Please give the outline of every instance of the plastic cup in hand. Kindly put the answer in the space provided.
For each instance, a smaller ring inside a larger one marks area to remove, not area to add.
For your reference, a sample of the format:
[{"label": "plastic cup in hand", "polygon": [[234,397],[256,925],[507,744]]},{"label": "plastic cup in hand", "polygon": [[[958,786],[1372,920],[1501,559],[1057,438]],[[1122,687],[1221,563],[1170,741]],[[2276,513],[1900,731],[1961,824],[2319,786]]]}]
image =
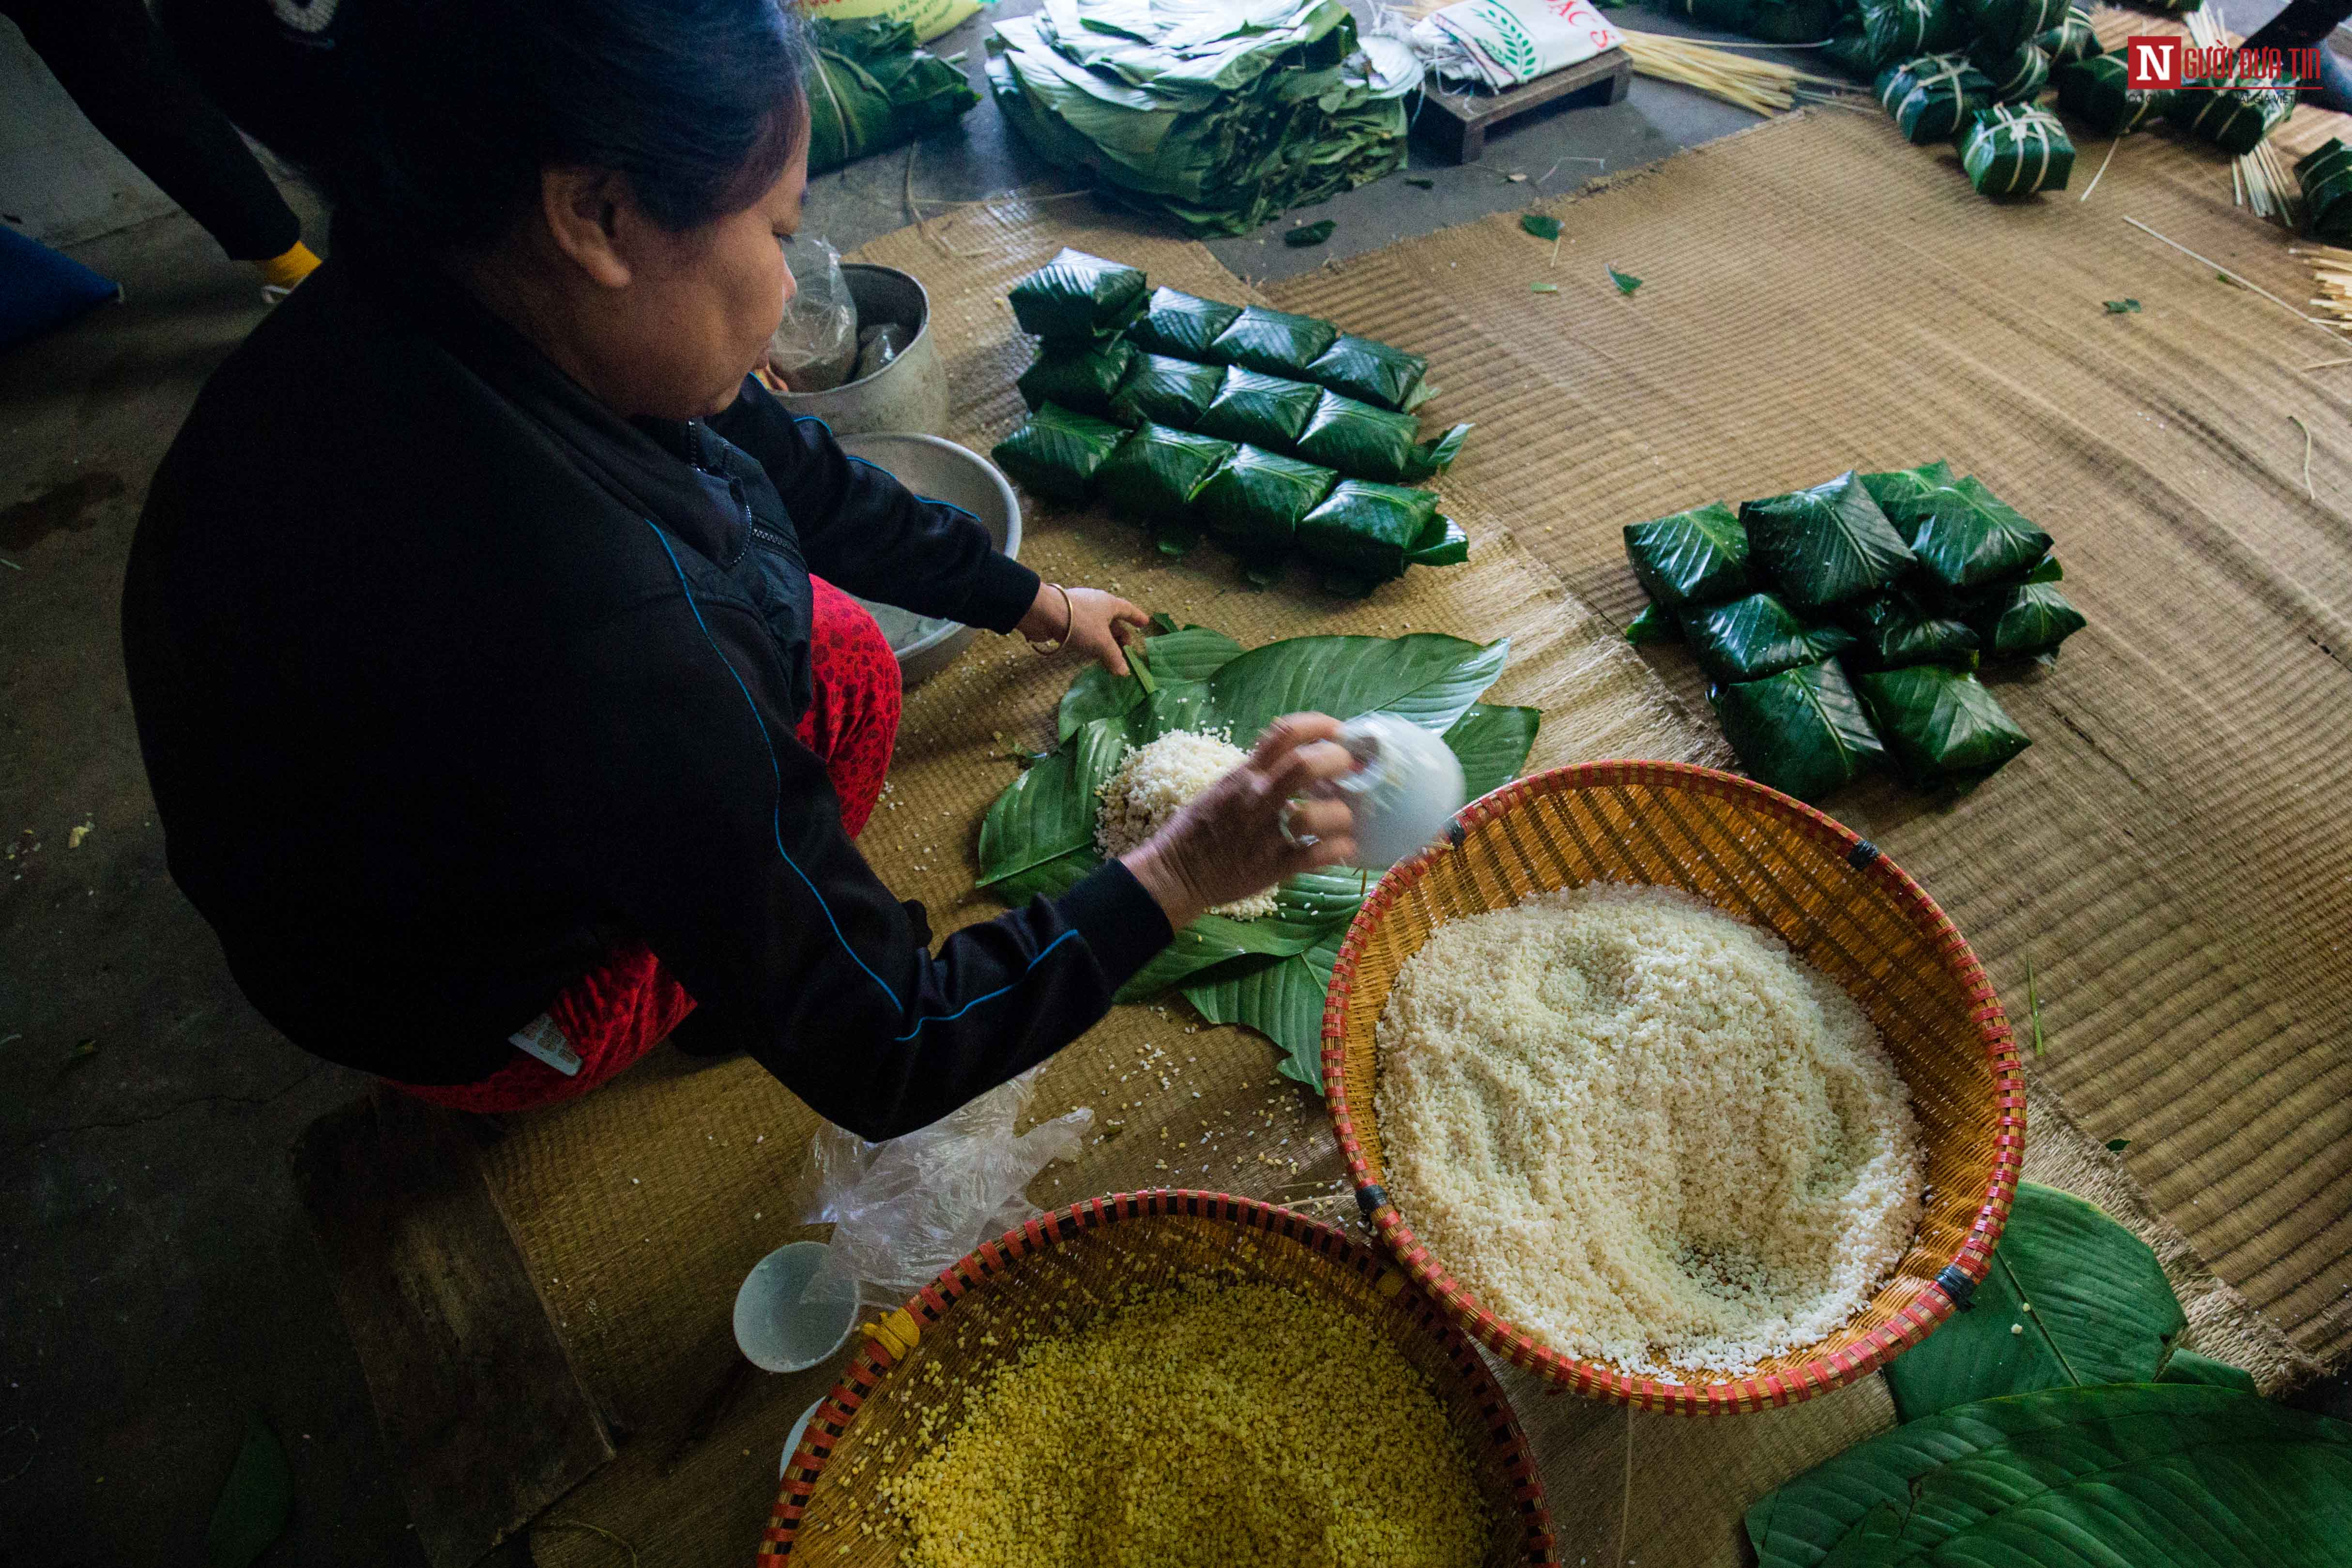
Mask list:
[{"label": "plastic cup in hand", "polygon": [[777,1373],[801,1372],[825,1361],[847,1340],[856,1322],[857,1304],[854,1294],[803,1296],[809,1282],[827,1256],[827,1246],[818,1241],[797,1241],[772,1251],[757,1264],[740,1286],[733,1309],[733,1332],[744,1356],[762,1370]]},{"label": "plastic cup in hand", "polygon": [[1335,794],[1349,802],[1354,816],[1357,853],[1351,863],[1363,871],[1383,871],[1437,839],[1465,802],[1465,782],[1459,760],[1438,735],[1392,716],[1372,713],[1344,724],[1338,740],[1356,759],[1360,767],[1329,786]]}]

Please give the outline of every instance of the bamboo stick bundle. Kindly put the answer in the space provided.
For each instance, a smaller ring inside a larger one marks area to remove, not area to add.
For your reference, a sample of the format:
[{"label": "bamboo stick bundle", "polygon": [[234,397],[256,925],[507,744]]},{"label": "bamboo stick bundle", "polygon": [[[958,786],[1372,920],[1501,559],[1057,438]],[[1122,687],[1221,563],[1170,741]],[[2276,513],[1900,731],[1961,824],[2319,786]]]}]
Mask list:
[{"label": "bamboo stick bundle", "polygon": [[1620,27],[1634,69],[1638,74],[1683,85],[1763,116],[1787,110],[1801,100],[1826,99],[1853,90],[1851,84],[1693,40]]},{"label": "bamboo stick bundle", "polygon": [[[2292,227],[2296,225],[2296,187],[2280,153],[2266,141],[2233,161],[2232,176],[2235,204],[2248,208],[2259,217]],[[2207,3],[2181,17],[2193,41],[2201,48],[2235,47],[2242,41],[2222,26],[2216,6]]]},{"label": "bamboo stick bundle", "polygon": [[2315,286],[2319,291],[2309,302],[2325,314],[2352,324],[2352,250],[2322,245],[2290,246],[2288,253],[2305,257],[2314,269]]}]

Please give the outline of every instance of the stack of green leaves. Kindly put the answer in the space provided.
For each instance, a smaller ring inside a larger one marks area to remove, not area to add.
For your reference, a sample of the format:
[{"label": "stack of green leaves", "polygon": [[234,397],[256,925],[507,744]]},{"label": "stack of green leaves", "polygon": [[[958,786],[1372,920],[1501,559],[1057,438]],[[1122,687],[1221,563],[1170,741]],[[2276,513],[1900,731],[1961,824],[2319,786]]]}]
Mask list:
[{"label": "stack of green leaves", "polygon": [[1265,0],[1223,8],[1153,5],[1148,0],[1049,0],[1036,14],[999,20],[987,41],[990,88],[1004,115],[1031,146],[1054,163],[1087,173],[1110,200],[1169,219],[1192,235],[1244,234],[1289,208],[1315,203],[1402,167],[1407,128],[1406,98],[1420,85],[1422,70],[1409,50],[1382,40],[1360,47],[1354,21],[1341,0]]},{"label": "stack of green leaves", "polygon": [[[2006,196],[2064,189],[2074,163],[2074,147],[2058,119],[2046,110],[2025,104],[1999,103],[1979,112],[1963,135],[1960,147],[1962,164],[1975,189],[1983,195]],[[2042,58],[2038,50],[2029,50],[2037,62]]]},{"label": "stack of green leaves", "polygon": [[2302,195],[2304,233],[2325,242],[2341,244],[2352,240],[2352,152],[2339,140],[2333,138],[2294,165]]},{"label": "stack of green leaves", "polygon": [[2168,112],[2175,93],[2166,89],[2136,89],[2128,86],[2126,62],[2120,55],[2101,54],[2063,65],[2055,73],[2060,108],[2102,135],[2119,137]]},{"label": "stack of green leaves", "polygon": [[1885,68],[1875,80],[1875,92],[1905,137],[1915,144],[1948,140],[1957,132],[1964,121],[1992,101],[1992,83],[1962,55],[1925,56]]},{"label": "stack of green leaves", "polygon": [[1654,602],[1625,629],[1630,641],[1684,641],[1710,680],[1709,702],[1750,776],[1803,800],[1819,801],[1864,773],[1887,765],[1921,789],[1968,789],[2012,758],[2029,741],[1973,674],[1981,655],[2045,655],[2084,622],[2053,585],[2062,576],[2047,534],[1972,477],[1957,478],[1942,461],[1904,470],[1841,476],[1824,485],[1732,507],[1718,502],[1624,528],[1628,561]]},{"label": "stack of green leaves", "polygon": [[[1078,674],[1059,706],[1057,747],[1035,762],[992,803],[980,830],[980,885],[1011,905],[1064,891],[1100,863],[1095,839],[1099,794],[1126,752],[1177,728],[1223,732],[1245,750],[1274,718],[1306,708],[1346,719],[1379,711],[1439,734],[1461,762],[1470,800],[1506,784],[1525,764],[1541,716],[1536,708],[1486,706],[1478,701],[1502,671],[1509,647],[1423,632],[1398,637],[1329,636],[1286,640],[1246,651],[1224,634],[1159,617],[1122,677],[1092,665]],[[1212,1022],[1244,1024],[1269,1037],[1283,1054],[1280,1071],[1321,1092],[1320,1040],[1324,1000],[1342,938],[1370,883],[1361,873],[1335,867],[1291,878],[1278,889],[1275,914],[1247,922],[1210,915],[1193,922],[1120,991],[1120,1000],[1143,1000],[1177,988]]]},{"label": "stack of green leaves", "polygon": [[2169,121],[2234,156],[2250,152],[2290,117],[2297,102],[2296,94],[2291,90],[2263,89],[2228,89],[2210,90],[2185,90],[2174,93],[2166,110]]},{"label": "stack of green leaves", "polygon": [[808,173],[819,174],[875,152],[902,145],[954,122],[980,101],[961,69],[917,47],[912,24],[877,18],[845,22],[816,17],[807,23],[814,69],[808,89]]},{"label": "stack of green leaves", "polygon": [[1745,1521],[1760,1568],[1889,1568],[1895,1564],[1999,1563],[2021,1568],[2179,1568],[2188,1563],[2352,1566],[2352,1427],[2267,1402],[2243,1370],[2179,1346],[2188,1320],[2154,1252],[2095,1206],[2058,1190],[2021,1182],[1984,1279],[1961,1310],[1888,1364],[1884,1376],[1903,1426],[1853,1448],[1755,1502]]}]

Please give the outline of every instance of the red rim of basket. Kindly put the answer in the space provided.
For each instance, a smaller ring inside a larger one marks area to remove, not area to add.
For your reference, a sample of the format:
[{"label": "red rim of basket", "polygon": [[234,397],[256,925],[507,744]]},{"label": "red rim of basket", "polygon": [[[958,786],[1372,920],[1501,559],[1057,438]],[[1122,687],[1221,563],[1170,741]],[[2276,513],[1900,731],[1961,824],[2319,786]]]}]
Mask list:
[{"label": "red rim of basket", "polygon": [[[1112,1223],[1148,1216],[1176,1215],[1223,1220],[1297,1241],[1376,1284],[1386,1275],[1421,1300],[1413,1324],[1436,1341],[1485,1412],[1486,1442],[1497,1452],[1518,1513],[1521,1561],[1538,1567],[1557,1563],[1543,1483],[1509,1397],[1448,1312],[1396,1270],[1393,1260],[1333,1228],[1290,1209],[1233,1195],[1189,1189],[1154,1189],[1093,1197],[1033,1219],[975,1249],[907,1301],[902,1309],[919,1334],[940,1322],[963,1295],[1029,1255]],[[784,1473],[757,1560],[764,1564],[792,1555],[803,1512],[837,1444],[861,1406],[900,1357],[885,1341],[868,1331],[853,1354],[841,1380],[819,1405]]]},{"label": "red rim of basket", "polygon": [[[1338,955],[1324,1016],[1322,1065],[1328,1113],[1365,1217],[1421,1287],[1452,1312],[1463,1328],[1505,1360],[1578,1394],[1652,1411],[1690,1415],[1728,1414],[1801,1402],[1862,1378],[1920,1340],[1966,1302],[1982,1279],[2013,1200],[2021,1166],[2025,1090],[2011,1033],[1988,976],[1957,927],[1913,878],[1866,840],[1815,809],[1759,783],[1721,770],[1670,762],[1605,761],[1566,766],[1529,775],[1474,801],[1456,815],[1454,842],[1436,845],[1387,872],[1360,906]],[[1486,1308],[1436,1260],[1371,1176],[1355,1130],[1344,1074],[1344,1020],[1363,944],[1385,911],[1459,843],[1462,832],[1500,816],[1531,797],[1593,787],[1661,784],[1744,802],[1832,850],[1852,871],[1880,884],[1926,933],[1967,994],[1995,1079],[1996,1130],[1992,1172],[1968,1239],[1899,1312],[1852,1345],[1773,1374],[1698,1385],[1625,1373],[1551,1350]]]}]

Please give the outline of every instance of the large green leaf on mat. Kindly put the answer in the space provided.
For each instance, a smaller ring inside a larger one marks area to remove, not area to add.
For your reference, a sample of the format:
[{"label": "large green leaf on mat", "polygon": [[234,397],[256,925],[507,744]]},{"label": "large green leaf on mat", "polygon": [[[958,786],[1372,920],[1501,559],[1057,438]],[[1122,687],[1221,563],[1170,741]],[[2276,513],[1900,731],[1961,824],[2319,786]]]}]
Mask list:
[{"label": "large green leaf on mat", "polygon": [[1307,368],[1307,378],[1343,395],[1385,409],[1402,411],[1412,406],[1428,366],[1425,358],[1379,340],[1342,332]]},{"label": "large green leaf on mat", "polygon": [[1838,624],[1806,622],[1772,593],[1753,593],[1720,605],[1689,607],[1681,612],[1684,635],[1704,669],[1717,682],[1743,682],[1756,680],[1833,655],[1854,643],[1853,634]]},{"label": "large green leaf on mat", "polygon": [[1245,308],[1211,345],[1211,357],[1227,364],[1236,364],[1271,375],[1305,379],[1311,365],[1337,340],[1338,329],[1330,321],[1254,306]]},{"label": "large green leaf on mat", "polygon": [[1900,584],[1878,597],[1844,608],[1844,622],[1857,641],[1843,655],[1846,663],[1859,670],[1888,669],[1931,663],[1972,669],[1977,662],[1979,640],[1975,632],[1962,620],[1940,614]]},{"label": "large green leaf on mat", "polygon": [[1961,55],[1925,56],[1884,68],[1875,81],[1875,92],[1906,139],[1917,145],[1948,140],[1971,115],[1991,102],[1991,83]]},{"label": "large green leaf on mat", "polygon": [[1958,0],[1960,20],[1970,36],[1994,48],[2011,48],[2030,41],[2064,19],[2070,0]]},{"label": "large green leaf on mat", "polygon": [[1234,364],[1225,371],[1223,382],[1196,426],[1201,433],[1232,441],[1280,449],[1293,447],[1326,394],[1321,388],[1310,382],[1259,372]]},{"label": "large green leaf on mat", "polygon": [[1751,571],[1769,580],[1794,609],[1811,612],[1874,595],[1916,564],[1911,548],[1887,520],[1857,475],[1851,471],[1818,486],[1744,503],[1739,515],[1750,542]]},{"label": "large green leaf on mat", "polygon": [[2021,574],[2050,552],[2051,537],[1970,476],[1921,496],[1906,508],[1910,543],[1924,570],[1946,587],[1957,590],[1973,589]]},{"label": "large green leaf on mat", "polygon": [[1816,805],[1885,760],[1885,748],[1844,674],[1833,659],[1785,671],[1759,681],[1714,685],[1707,695],[1727,738],[1751,779]]},{"label": "large green leaf on mat", "polygon": [[2060,1190],[2021,1182],[1989,1270],[1969,1311],[1956,1312],[1922,1343],[1891,1361],[1884,1374],[1900,1418],[1908,1421],[1972,1401],[2053,1387],[2156,1381],[2187,1321],[2153,1250],[2095,1205]]},{"label": "large green leaf on mat", "polygon": [[[1439,634],[1293,639],[1245,652],[1222,633],[1159,618],[1122,678],[1091,666],[1074,681],[1061,706],[1057,749],[1034,763],[992,803],[979,834],[980,884],[1008,903],[1064,890],[1100,863],[1094,839],[1100,792],[1126,750],[1175,728],[1223,731],[1246,749],[1274,718],[1297,711],[1321,711],[1345,719],[1373,711],[1391,714],[1440,734],[1460,759],[1472,797],[1497,789],[1524,767],[1540,719],[1534,709],[1481,705],[1476,701],[1502,671],[1508,643],[1479,644]],[[1316,1062],[1322,1002],[1339,941],[1370,881],[1362,873],[1335,868],[1291,879],[1279,890],[1276,915],[1249,922],[1212,915],[1192,925],[1121,993],[1134,998],[1181,985],[1207,1017],[1257,1028],[1282,1046],[1290,1075],[1320,1086]]]},{"label": "large green leaf on mat", "polygon": [[1904,1563],[1934,1568],[2338,1568],[2352,1564],[2352,1426],[2288,1409],[2239,1390],[2190,1385],[2139,1384],[2053,1389],[1955,1407],[1857,1445],[1756,1502],[1745,1518],[1760,1568],[1874,1568]]},{"label": "large green leaf on mat", "polygon": [[864,156],[913,141],[951,123],[980,101],[961,69],[915,47],[915,27],[908,23],[877,18],[849,23],[813,17],[807,24],[817,75],[807,89],[809,174],[822,173]]},{"label": "large green leaf on mat", "polygon": [[1052,260],[1013,284],[1007,294],[1022,330],[1046,340],[1087,340],[1118,331],[1143,309],[1149,281],[1139,269],[1065,246]]},{"label": "large green leaf on mat", "polygon": [[1225,368],[1154,352],[1138,354],[1110,404],[1110,417],[1129,426],[1150,423],[1185,429],[1198,428],[1202,414],[1224,384]]},{"label": "large green leaf on mat", "polygon": [[2165,109],[2169,120],[2233,156],[2250,152],[2291,116],[2298,99],[2294,91],[2252,89],[2229,89],[2211,90],[2184,90],[2174,93]]},{"label": "large green leaf on mat", "polygon": [[1196,502],[1205,526],[1244,557],[1278,558],[1294,545],[1298,522],[1327,497],[1339,479],[1334,470],[1244,444],[1205,484]]},{"label": "large green leaf on mat", "polygon": [[1194,361],[1207,360],[1211,344],[1240,315],[1241,307],[1195,297],[1163,286],[1153,291],[1144,313],[1128,330],[1127,338],[1137,346],[1152,353]]},{"label": "large green leaf on mat", "polygon": [[1098,473],[1129,434],[1125,428],[1045,402],[1020,427],[991,449],[994,462],[1023,486],[1039,497],[1069,502],[1084,500]]},{"label": "large green leaf on mat", "polygon": [[2061,108],[2103,135],[2117,138],[2166,113],[2177,94],[2167,89],[2134,89],[2127,85],[2127,68],[2122,54],[2093,56],[2063,65],[2053,73]]},{"label": "large green leaf on mat", "polygon": [[1383,409],[1339,392],[1326,391],[1294,444],[1300,455],[1350,477],[1397,484],[1414,484],[1451,466],[1472,426],[1459,423],[1428,443],[1418,440],[1419,423],[1414,415]]},{"label": "large green leaf on mat", "polygon": [[1098,416],[1111,414],[1113,399],[1138,358],[1135,350],[1120,339],[1045,343],[1038,357],[1016,382],[1017,390],[1033,411],[1049,401],[1077,413]]},{"label": "large green leaf on mat", "polygon": [[1962,165],[1978,193],[1991,196],[2011,196],[2065,189],[2076,152],[2060,120],[2049,111],[2022,103],[1998,103],[1978,111],[1963,131],[1960,147]]},{"label": "large green leaf on mat", "polygon": [[1898,769],[1916,788],[1930,789],[1947,785],[1965,788],[1985,779],[2030,745],[2030,739],[1975,676],[1933,664],[1853,674],[1853,683]]},{"label": "large green leaf on mat", "polygon": [[2044,581],[2001,589],[1979,600],[1969,614],[1985,653],[1993,655],[2028,655],[2055,652],[2061,643],[2085,625],[2087,621],[2057,587]]},{"label": "large green leaf on mat", "polygon": [[1436,497],[1429,492],[1361,480],[1346,479],[1298,525],[1299,546],[1321,562],[1377,583],[1401,575],[1435,517]]},{"label": "large green leaf on mat", "polygon": [[218,1496],[205,1531],[204,1556],[205,1568],[247,1568],[283,1534],[291,1513],[292,1490],[290,1472],[282,1447],[267,1422],[257,1415],[252,1417],[240,1449]]},{"label": "large green leaf on mat", "polygon": [[1106,498],[1123,514],[1145,523],[1182,522],[1208,478],[1235,449],[1231,442],[1154,423],[1145,423],[1131,433],[1101,469],[1097,481]]},{"label": "large green leaf on mat", "polygon": [[2307,235],[2336,245],[2352,240],[2352,150],[2332,136],[2326,142],[2297,162],[2294,168],[2304,204],[2304,228]]},{"label": "large green leaf on mat", "polygon": [[1725,502],[1715,503],[1623,528],[1627,556],[1638,580],[1658,604],[1672,609],[1690,604],[1721,602],[1749,591],[1749,539],[1738,514]]}]

